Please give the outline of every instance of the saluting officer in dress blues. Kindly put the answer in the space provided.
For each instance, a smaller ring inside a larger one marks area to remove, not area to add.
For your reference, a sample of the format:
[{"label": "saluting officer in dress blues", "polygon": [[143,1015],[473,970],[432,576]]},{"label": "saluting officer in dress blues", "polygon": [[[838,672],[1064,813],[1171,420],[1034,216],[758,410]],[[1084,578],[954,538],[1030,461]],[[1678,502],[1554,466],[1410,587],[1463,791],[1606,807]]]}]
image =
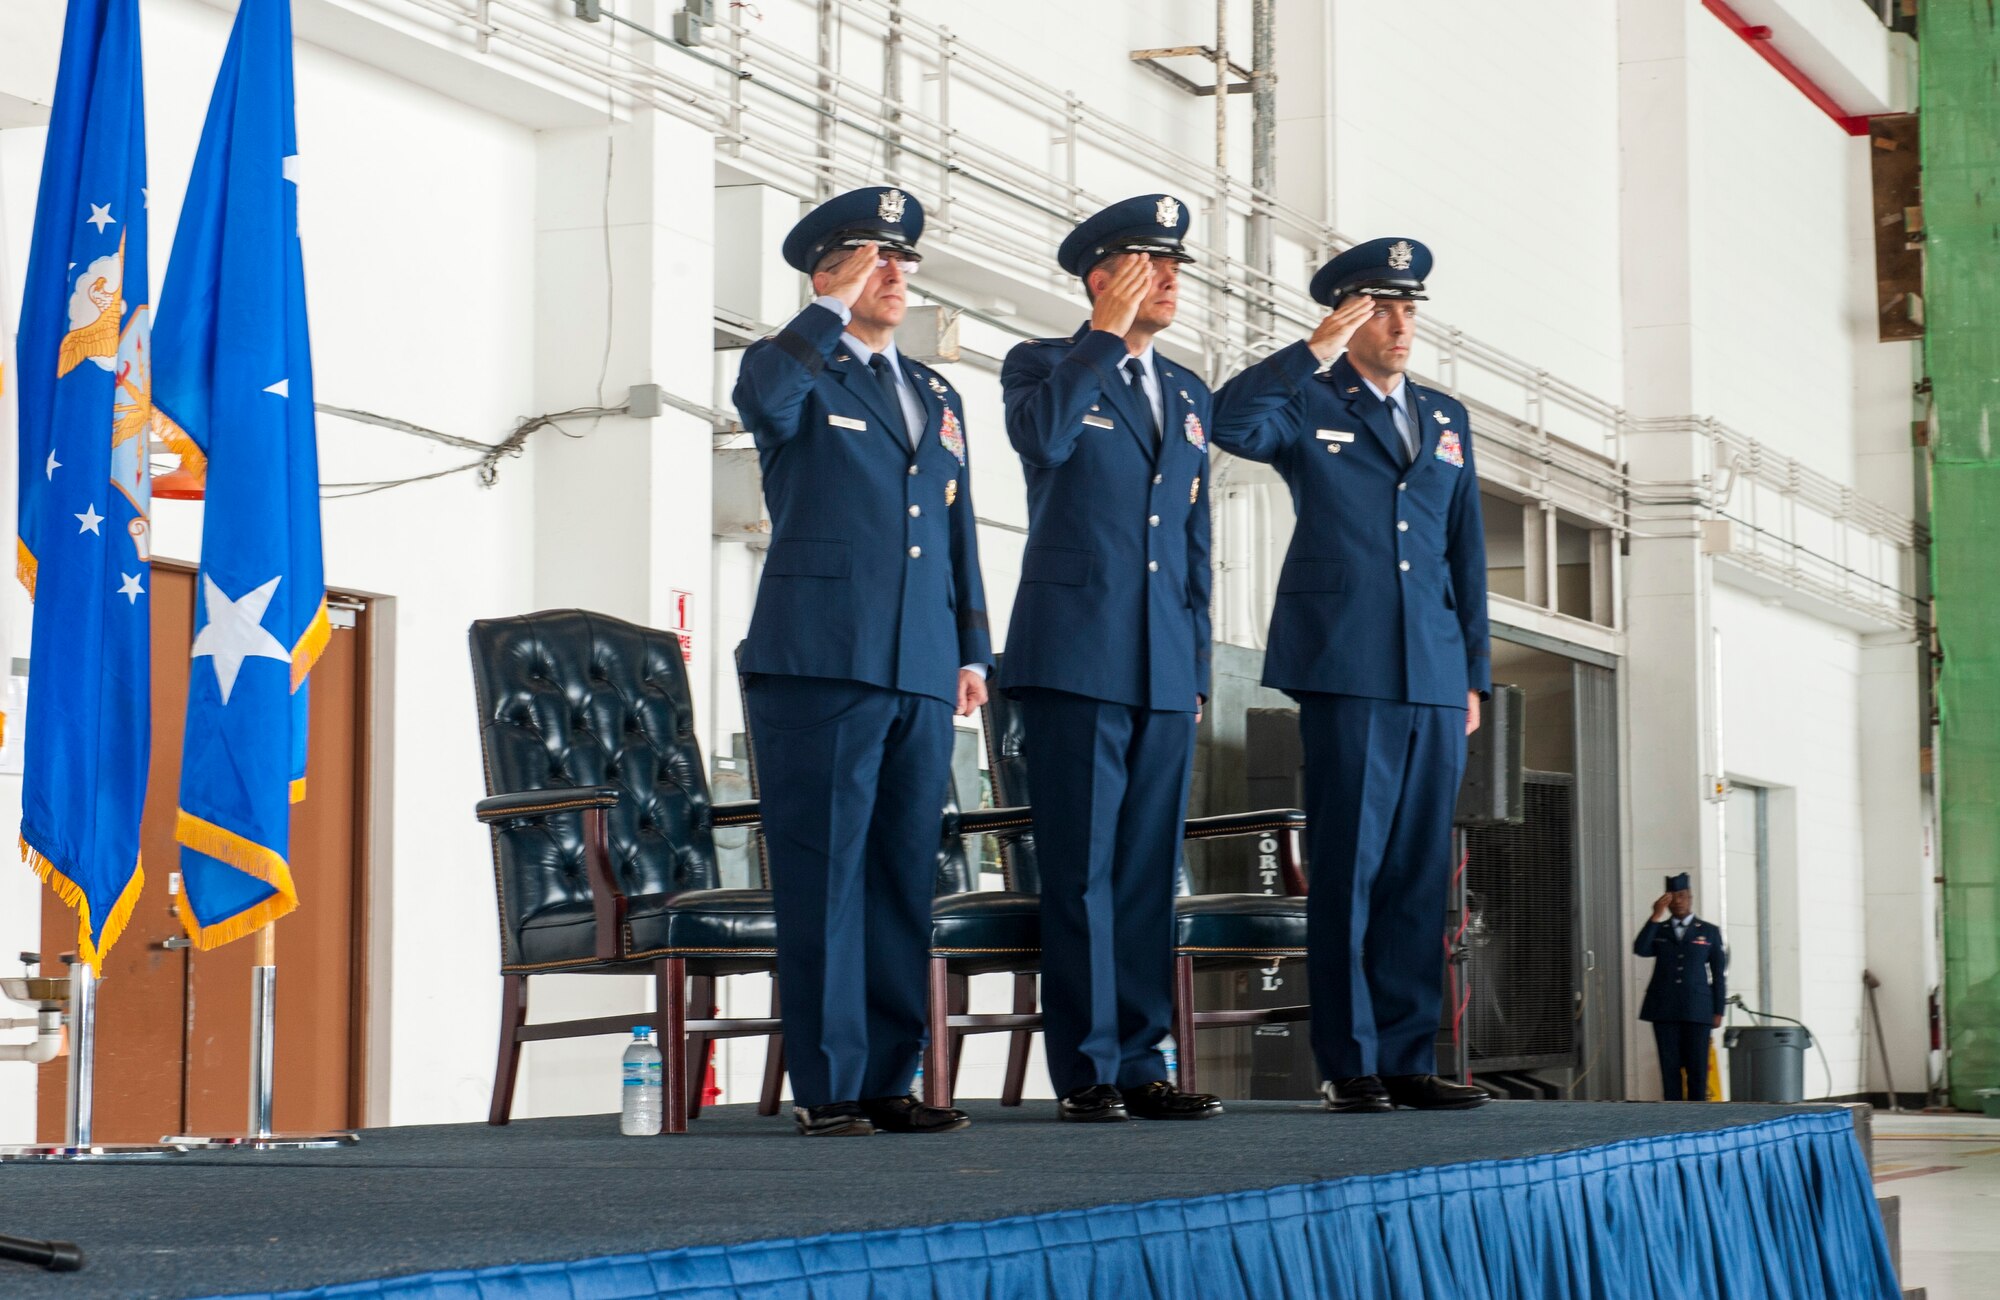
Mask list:
[{"label": "saluting officer in dress blues", "polygon": [[1727,1000],[1727,954],[1719,927],[1694,917],[1689,874],[1682,873],[1666,878],[1666,893],[1656,900],[1651,918],[1641,929],[1632,947],[1636,956],[1655,958],[1654,970],[1641,1006],[1640,1019],[1653,1023],[1665,1100],[1707,1101],[1710,1035],[1722,1023]]},{"label": "saluting officer in dress blues", "polygon": [[1034,826],[1042,872],[1042,991],[1048,1064],[1063,1120],[1198,1119],[1221,1113],[1215,1096],[1181,1092],[1169,1082],[1158,1045],[1171,1024],[1174,883],[1199,709],[1209,689],[1210,594],[1207,431],[1212,396],[1198,377],[1156,353],[1152,339],[1174,319],[1188,212],[1173,196],[1149,195],[1115,204],[1077,226],[1058,249],[1061,268],[1085,281],[1092,317],[1073,337],[1030,341],[1013,348],[1001,373],[1008,434],[1026,469],[1030,526],[999,684],[1021,698]]},{"label": "saluting officer in dress blues", "polygon": [[1217,397],[1215,441],[1231,453],[1273,465],[1291,488],[1297,523],[1275,596],[1263,682],[1298,699],[1304,749],[1310,873],[1308,963],[1312,1040],[1328,1109],[1341,1112],[1469,1108],[1487,1101],[1486,1092],[1437,1077],[1434,1051],[1443,976],[1439,942],[1452,866],[1451,819],[1470,735],[1490,685],[1485,561],[1477,480],[1465,407],[1447,395],[1415,385],[1405,375],[1432,254],[1414,239],[1378,239],[1341,253],[1312,277],[1310,295],[1331,310],[1309,338],[1287,346],[1226,384]]},{"label": "saluting officer in dress blues", "polygon": [[960,397],[938,372],[898,355],[892,333],[903,318],[924,217],[916,198],[877,186],[831,198],[802,219],[783,242],[784,260],[810,277],[818,297],[775,335],[747,348],[733,397],[758,447],[773,531],[743,656],[778,925],[778,969],[787,1056],[800,1131],[809,1135],[945,1131],[969,1122],[960,1110],[923,1106],[908,1096],[924,1042],[926,975],[935,859],[952,746],[952,711],[967,716],[985,702],[990,650]]}]

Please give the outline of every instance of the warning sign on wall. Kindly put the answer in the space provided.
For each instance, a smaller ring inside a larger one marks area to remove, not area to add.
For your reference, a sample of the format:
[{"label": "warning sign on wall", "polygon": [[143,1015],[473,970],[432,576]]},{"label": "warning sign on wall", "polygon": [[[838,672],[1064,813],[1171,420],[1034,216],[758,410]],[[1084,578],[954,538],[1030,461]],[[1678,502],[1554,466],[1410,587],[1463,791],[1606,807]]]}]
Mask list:
[{"label": "warning sign on wall", "polygon": [[676,636],[679,642],[685,663],[690,663],[692,658],[691,603],[692,596],[690,592],[675,589],[671,591],[671,620],[669,628]]}]

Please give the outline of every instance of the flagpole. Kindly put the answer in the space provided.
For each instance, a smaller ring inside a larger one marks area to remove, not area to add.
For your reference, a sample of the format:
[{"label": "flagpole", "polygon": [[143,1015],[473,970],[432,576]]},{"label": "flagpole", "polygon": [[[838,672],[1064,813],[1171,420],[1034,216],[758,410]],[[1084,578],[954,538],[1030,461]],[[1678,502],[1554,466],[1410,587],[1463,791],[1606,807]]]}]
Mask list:
[{"label": "flagpole", "polygon": [[358,1142],[358,1133],[344,1130],[303,1133],[279,1133],[272,1124],[275,1074],[275,922],[268,922],[256,932],[255,964],[252,969],[248,1122],[243,1134],[202,1136],[194,1135],[167,1136],[161,1140],[182,1150],[289,1150],[334,1148]]},{"label": "flagpole", "polygon": [[[63,1006],[69,1033],[65,1132],[63,1142],[0,1147],[0,1162],[72,1162],[151,1158],[180,1154],[179,1148],[170,1144],[107,1144],[94,1142],[94,1055],[97,975],[88,962],[69,954],[70,974],[63,999],[56,1001],[37,1000],[42,1007]],[[57,980],[27,980],[23,986],[48,984],[64,988]]]}]

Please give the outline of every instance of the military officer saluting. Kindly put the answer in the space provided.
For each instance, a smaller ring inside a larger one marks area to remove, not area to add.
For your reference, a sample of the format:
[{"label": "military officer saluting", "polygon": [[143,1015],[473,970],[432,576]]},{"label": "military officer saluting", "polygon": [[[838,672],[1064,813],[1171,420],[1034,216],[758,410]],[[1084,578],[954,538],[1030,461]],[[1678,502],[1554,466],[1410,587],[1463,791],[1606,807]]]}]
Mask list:
[{"label": "military officer saluting", "polygon": [[1487,1101],[1487,1093],[1434,1074],[1442,976],[1439,942],[1452,866],[1451,817],[1470,735],[1490,683],[1485,562],[1477,480],[1465,407],[1447,395],[1415,385],[1405,375],[1432,254],[1414,239],[1378,239],[1341,253],[1314,275],[1309,292],[1330,311],[1314,332],[1233,378],[1217,396],[1215,442],[1234,454],[1273,465],[1291,488],[1298,521],[1278,583],[1262,681],[1300,701],[1311,873],[1308,963],[1312,1041],[1328,1109],[1340,1112],[1469,1108]]},{"label": "military officer saluting", "polygon": [[894,343],[925,217],[919,201],[898,190],[873,186],[834,197],[805,216],[783,241],[784,260],[810,278],[817,298],[775,335],[747,348],[733,398],[759,452],[773,531],[742,660],[748,712],[758,743],[762,813],[776,906],[785,1045],[800,1131],[810,1136],[945,1131],[969,1122],[960,1110],[922,1106],[909,1096],[924,1040],[926,977],[934,867],[952,744],[951,712],[968,715],[985,701],[990,649],[977,549],[961,398],[937,372],[899,356]]},{"label": "military officer saluting", "polygon": [[1682,873],[1666,878],[1665,890],[1633,944],[1635,956],[1655,958],[1655,966],[1641,1006],[1640,1018],[1653,1026],[1662,1078],[1663,1100],[1707,1101],[1710,1033],[1721,1025],[1727,1000],[1727,955],[1720,928],[1693,915],[1690,875]]},{"label": "military officer saluting", "polygon": [[1001,373],[1008,434],[1026,469],[1030,527],[999,685],[1021,698],[1033,820],[1042,873],[1042,991],[1048,1065],[1064,1120],[1199,1119],[1221,1113],[1218,1098],[1181,1092],[1168,1079],[1158,1047],[1171,1019],[1174,880],[1188,793],[1197,714],[1208,689],[1210,593],[1207,434],[1211,397],[1200,378],[1156,353],[1152,340],[1174,320],[1188,215],[1177,198],[1152,194],[1115,204],[1076,226],[1057,251],[1061,268],[1084,281],[1093,314],[1073,337],[1025,342],[1011,351]]}]

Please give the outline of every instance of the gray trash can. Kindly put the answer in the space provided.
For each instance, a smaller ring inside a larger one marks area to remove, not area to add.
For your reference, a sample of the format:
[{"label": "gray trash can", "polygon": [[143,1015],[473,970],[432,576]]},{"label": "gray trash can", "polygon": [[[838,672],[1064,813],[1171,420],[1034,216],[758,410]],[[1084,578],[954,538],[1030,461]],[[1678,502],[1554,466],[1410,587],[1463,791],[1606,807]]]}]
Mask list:
[{"label": "gray trash can", "polygon": [[1730,1055],[1728,1065],[1731,1100],[1742,1102],[1796,1103],[1803,1100],[1804,1052],[1812,1043],[1810,1033],[1800,1025],[1732,1027],[1725,1031],[1724,1045]]}]

